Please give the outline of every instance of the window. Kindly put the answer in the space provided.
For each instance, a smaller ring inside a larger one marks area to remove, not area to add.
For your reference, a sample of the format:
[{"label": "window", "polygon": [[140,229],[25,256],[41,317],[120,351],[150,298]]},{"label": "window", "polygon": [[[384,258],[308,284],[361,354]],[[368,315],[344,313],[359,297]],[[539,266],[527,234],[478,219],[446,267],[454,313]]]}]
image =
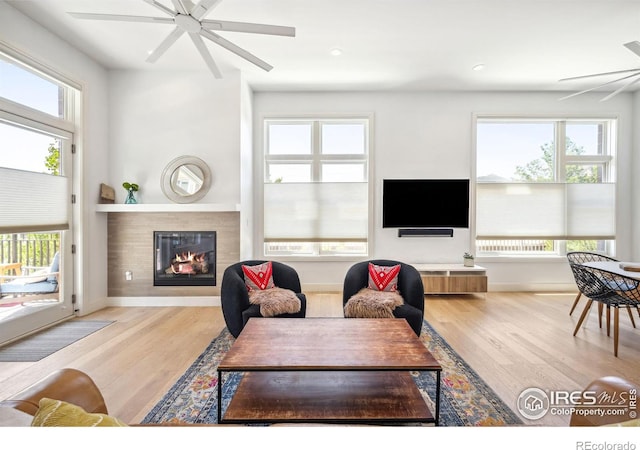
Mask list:
[{"label": "window", "polygon": [[264,154],[264,255],[324,256],[349,255],[365,256],[368,252],[368,172],[369,122],[367,118],[347,119],[269,119],[265,121],[264,134],[265,149]]},{"label": "window", "polygon": [[69,111],[65,106],[70,102],[71,88],[10,55],[0,53],[0,151],[0,208],[4,211],[0,226],[0,232],[21,233],[32,231],[55,231],[68,229],[70,216],[70,164],[65,164],[71,149],[73,125],[67,118]]},{"label": "window", "polygon": [[[12,101],[60,118],[64,117],[64,111],[63,107],[66,88],[43,74],[28,66],[20,64],[6,56],[0,55],[0,96]],[[26,84],[29,88],[25,89]]]},{"label": "window", "polygon": [[476,254],[483,255],[561,255],[573,250],[586,250],[613,253],[615,234],[615,176],[613,160],[615,153],[615,119],[513,119],[477,118],[476,130]]},{"label": "window", "polygon": [[45,73],[38,64],[10,49],[2,46],[0,50],[0,211],[0,264],[20,264],[23,275],[28,275],[35,268],[49,266],[55,254],[61,250],[61,243],[71,226],[71,150],[74,130],[72,105],[75,88]]},{"label": "window", "polygon": [[21,118],[5,113],[0,116],[0,208],[3,212],[0,222],[0,232],[15,232],[65,230],[69,228],[69,207],[70,191],[69,180],[64,174],[65,167],[60,162],[61,149],[66,149],[70,144],[71,134],[61,130],[55,135],[48,132],[45,128],[32,130],[23,127]]}]

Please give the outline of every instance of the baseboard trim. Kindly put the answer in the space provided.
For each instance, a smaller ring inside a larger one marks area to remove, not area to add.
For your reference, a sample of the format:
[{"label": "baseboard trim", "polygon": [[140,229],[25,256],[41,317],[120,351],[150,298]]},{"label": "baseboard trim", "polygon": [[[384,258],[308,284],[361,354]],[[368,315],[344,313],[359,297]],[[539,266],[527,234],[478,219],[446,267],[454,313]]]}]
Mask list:
[{"label": "baseboard trim", "polygon": [[573,292],[577,293],[577,288],[575,284],[559,283],[530,283],[532,284],[524,283],[493,283],[489,282],[488,289],[489,292],[565,292]]},{"label": "baseboard trim", "polygon": [[201,296],[186,297],[107,297],[106,306],[111,307],[173,307],[192,306],[204,307],[221,306],[220,296],[209,296],[205,297]]},{"label": "baseboard trim", "polygon": [[[110,307],[206,307],[221,306],[221,301],[219,296],[210,296],[204,297],[200,296],[174,297],[153,297],[107,297],[105,306]],[[518,283],[490,283],[488,287],[488,292],[577,292],[576,284],[556,283],[551,283],[547,284],[541,283],[530,284]],[[341,293],[343,286],[340,284],[305,284],[301,287],[303,292],[336,292]]]}]

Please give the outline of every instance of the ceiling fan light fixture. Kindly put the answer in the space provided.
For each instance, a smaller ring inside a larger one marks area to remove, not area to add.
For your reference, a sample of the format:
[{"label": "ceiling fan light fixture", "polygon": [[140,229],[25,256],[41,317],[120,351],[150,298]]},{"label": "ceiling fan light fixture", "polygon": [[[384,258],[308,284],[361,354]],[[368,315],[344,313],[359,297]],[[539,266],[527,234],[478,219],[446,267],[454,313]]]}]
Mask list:
[{"label": "ceiling fan light fixture", "polygon": [[207,39],[266,71],[270,71],[273,67],[249,52],[229,41],[211,30],[262,34],[266,35],[295,37],[295,28],[291,27],[251,23],[213,20],[203,19],[222,0],[200,0],[196,5],[189,0],[171,0],[175,10],[170,9],[156,0],[142,0],[161,11],[170,17],[158,17],[123,15],[68,12],[72,16],[79,19],[104,20],[149,23],[157,23],[169,25],[174,25],[174,29],[160,44],[157,48],[148,52],[147,62],[153,63],[165,53],[170,46],[185,33],[189,35],[195,46],[212,73],[217,78],[222,78],[221,74],[202,38]]},{"label": "ceiling fan light fixture", "polygon": [[189,33],[197,33],[202,29],[200,22],[198,21],[190,15],[181,14],[177,14],[174,18],[175,24]]},{"label": "ceiling fan light fixture", "polygon": [[[560,79],[559,82],[570,81],[606,76],[617,75],[625,73],[630,73],[630,75],[626,75],[578,92],[563,97],[558,100],[564,100],[570,98],[605,87],[624,80],[628,80],[624,85],[602,98],[600,101],[607,101],[621,92],[640,81],[640,68],[636,68],[634,69],[620,70],[572,77]],[[623,44],[626,48],[638,56],[640,56],[640,41],[633,41]]]}]

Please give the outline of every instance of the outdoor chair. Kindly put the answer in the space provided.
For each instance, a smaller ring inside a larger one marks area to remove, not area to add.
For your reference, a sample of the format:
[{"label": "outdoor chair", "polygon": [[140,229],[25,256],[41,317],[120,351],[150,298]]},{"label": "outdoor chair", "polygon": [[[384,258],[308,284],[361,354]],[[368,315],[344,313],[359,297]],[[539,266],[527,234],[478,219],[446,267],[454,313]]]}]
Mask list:
[{"label": "outdoor chair", "polygon": [[58,294],[59,286],[60,264],[60,255],[57,251],[50,266],[36,271],[29,275],[10,276],[4,275],[3,279],[8,281],[0,283],[0,298],[9,297],[20,297],[22,301],[53,297]]},{"label": "outdoor chair", "polygon": [[[223,315],[228,329],[233,336],[237,338],[250,318],[255,317],[263,317],[260,311],[260,306],[249,302],[249,294],[245,280],[242,265],[254,266],[268,262],[263,260],[249,260],[236,263],[230,266],[224,271],[221,288],[221,303]],[[300,311],[296,313],[285,313],[274,317],[304,318],[306,314],[306,297],[301,291],[301,286],[298,274],[292,267],[279,262],[272,261],[273,281],[276,287],[293,291],[300,301]]]},{"label": "outdoor chair", "polygon": [[345,306],[351,297],[363,288],[368,286],[369,274],[369,263],[381,266],[391,266],[400,265],[400,270],[398,274],[398,278],[397,289],[402,297],[404,303],[393,310],[393,316],[397,318],[405,318],[417,336],[420,336],[424,315],[424,288],[420,274],[417,269],[410,265],[402,262],[392,260],[380,259],[376,260],[365,261],[354,264],[347,272],[345,276],[343,288],[343,306]]},{"label": "outdoor chair", "polygon": [[593,268],[576,264],[571,264],[572,269],[581,292],[589,299],[575,328],[573,335],[576,335],[589,311],[594,300],[607,307],[607,335],[610,336],[610,309],[614,310],[613,326],[614,342],[614,356],[618,356],[619,324],[619,308],[626,308],[634,329],[636,325],[630,308],[640,308],[640,280],[605,270]]}]

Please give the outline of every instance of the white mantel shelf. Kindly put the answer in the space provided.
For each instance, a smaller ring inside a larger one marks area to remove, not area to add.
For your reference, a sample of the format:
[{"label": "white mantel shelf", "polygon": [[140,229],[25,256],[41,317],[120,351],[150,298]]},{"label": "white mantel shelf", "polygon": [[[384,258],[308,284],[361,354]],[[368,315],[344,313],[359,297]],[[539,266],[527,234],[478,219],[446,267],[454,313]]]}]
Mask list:
[{"label": "white mantel shelf", "polygon": [[130,213],[153,212],[233,212],[240,211],[240,204],[212,203],[203,203],[181,204],[172,203],[162,204],[140,204],[96,204],[96,212],[117,213]]}]

